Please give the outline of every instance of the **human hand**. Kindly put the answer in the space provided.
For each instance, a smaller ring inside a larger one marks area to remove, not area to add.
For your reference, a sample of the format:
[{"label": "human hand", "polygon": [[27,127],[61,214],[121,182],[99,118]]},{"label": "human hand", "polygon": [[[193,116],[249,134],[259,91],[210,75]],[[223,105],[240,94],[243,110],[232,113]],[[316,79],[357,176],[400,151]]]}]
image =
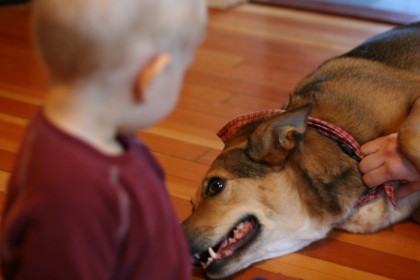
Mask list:
[{"label": "human hand", "polygon": [[400,185],[395,191],[395,196],[396,200],[402,199],[412,193],[420,190],[420,173],[415,167],[402,153],[398,148],[397,133],[394,133],[374,140],[366,143],[361,147],[361,151],[365,156],[361,161],[359,165],[359,169],[363,174],[362,178],[365,184],[369,187],[374,187],[393,180],[400,181]]}]

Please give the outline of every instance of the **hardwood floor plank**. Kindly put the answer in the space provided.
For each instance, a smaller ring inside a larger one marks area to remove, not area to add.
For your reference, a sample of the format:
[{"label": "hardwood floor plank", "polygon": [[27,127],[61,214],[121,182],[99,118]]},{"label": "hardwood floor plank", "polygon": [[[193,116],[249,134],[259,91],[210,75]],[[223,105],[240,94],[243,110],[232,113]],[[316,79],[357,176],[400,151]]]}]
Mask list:
[{"label": "hardwood floor plank", "polygon": [[222,149],[222,143],[217,140],[213,133],[207,131],[202,129],[187,127],[185,127],[181,124],[171,123],[170,121],[166,121],[157,127],[151,128],[146,130],[147,132],[158,135],[164,135],[169,138],[197,145],[201,145],[205,147],[218,149]]},{"label": "hardwood floor plank", "polygon": [[[218,129],[222,120],[219,115],[217,111],[212,114],[210,114],[196,110],[191,110],[194,108],[184,109],[180,108],[170,116],[170,123],[180,123],[184,126],[202,130],[204,125],[206,130],[214,131]],[[223,105],[220,103],[215,103],[215,105]],[[222,103],[228,105],[228,101]],[[209,101],[202,101],[209,104]]]},{"label": "hardwood floor plank", "polygon": [[177,215],[178,219],[181,221],[185,219],[190,213],[192,208],[189,199],[188,200],[174,196],[171,196],[171,200]]},{"label": "hardwood floor plank", "polygon": [[[339,265],[344,267],[348,267],[367,272],[376,275],[380,275],[395,279],[417,279],[420,272],[419,262],[409,259],[400,257],[395,253],[389,254],[363,247],[358,246],[343,242],[327,238],[314,243],[299,252],[300,254]],[[361,280],[365,278],[357,278]]]},{"label": "hardwood floor plank", "polygon": [[[245,12],[241,13],[239,8],[237,13],[233,13],[228,16],[221,16],[216,20],[210,23],[210,27],[220,29],[229,32],[255,37],[260,39],[269,40],[276,42],[287,42],[300,45],[328,50],[333,50],[337,52],[343,52],[347,50],[349,45],[355,44],[355,40],[350,36],[346,36],[346,34],[334,32],[334,28],[330,26],[324,26],[326,32],[318,33],[316,27],[320,25],[317,21],[308,22],[300,22],[296,23],[296,19],[292,20],[251,13]],[[326,42],[336,42],[332,45]]]},{"label": "hardwood floor plank", "polygon": [[416,224],[409,220],[395,225],[390,228],[389,230],[397,234],[399,234],[401,235],[419,239],[420,235],[420,226],[419,226]]},{"label": "hardwood floor plank", "polygon": [[11,99],[2,97],[0,95],[0,118],[2,119],[9,118],[13,117],[21,119],[30,119],[34,114],[37,111],[38,107],[31,104],[25,103]]},{"label": "hardwood floor plank", "polygon": [[[47,87],[47,78],[45,77],[39,79],[41,84],[45,84],[41,88],[36,87],[32,87],[27,84],[21,84],[5,83],[0,81],[0,96],[6,98],[7,98],[29,104],[36,105],[42,105],[45,99]],[[41,69],[41,65],[37,65],[40,67]]]},{"label": "hardwood floor plank", "polygon": [[[198,145],[193,144],[178,140],[167,138],[169,137],[153,134],[144,132],[139,134],[139,136],[149,147],[153,152],[157,153],[164,154],[174,157],[191,161],[195,161],[208,151],[208,148]],[[176,147],[176,149],[173,148]]]},{"label": "hardwood floor plank", "polygon": [[417,261],[420,261],[420,240],[418,235],[417,238],[402,235],[394,233],[389,230],[384,230],[374,234],[365,234],[361,235],[348,233],[340,231],[335,231],[330,234],[329,237],[334,239],[340,241],[355,245],[360,246],[385,253],[393,254],[398,256]]},{"label": "hardwood floor plank", "polygon": [[290,254],[285,256],[260,263],[256,265],[258,268],[262,268],[272,272],[281,273],[285,275],[299,279],[318,280],[353,280],[357,279],[370,280],[378,280],[391,279],[389,278],[363,271],[326,261],[316,258],[294,253],[296,254]]},{"label": "hardwood floor plank", "polygon": [[[213,73],[202,73],[195,71],[189,71],[185,81],[189,84],[198,84],[211,88],[211,89],[224,90],[243,96],[252,96],[264,98],[272,100],[282,100],[286,99],[291,90],[292,89],[284,87],[281,85],[264,85],[251,82],[244,79],[238,78],[234,78],[227,76],[218,75]],[[183,107],[184,102],[179,105]],[[231,108],[232,111],[236,108]]]},{"label": "hardwood floor plank", "polygon": [[183,93],[181,97],[181,104],[182,106],[183,100],[191,98],[213,103],[223,103],[234,95],[234,93],[228,90],[223,90],[206,86],[199,83],[199,82],[195,84],[191,82],[190,83],[186,83],[183,89]]},{"label": "hardwood floor plank", "polygon": [[200,163],[201,163],[207,166],[211,166],[209,165],[216,159],[217,155],[219,155],[221,151],[222,150],[216,149],[209,149],[208,151],[198,158],[197,162]]},{"label": "hardwood floor plank", "polygon": [[[18,92],[14,90],[9,90],[3,89],[7,87],[6,85],[0,85],[0,96],[3,100],[4,101],[0,103],[2,103],[7,100],[8,100],[21,103],[24,106],[28,106],[33,105],[31,106],[37,107],[43,104],[44,97],[45,93],[41,98],[37,97],[32,97],[31,95]],[[30,93],[34,93],[31,90]]]},{"label": "hardwood floor plank", "polygon": [[203,68],[209,71],[213,72],[217,72],[226,68],[233,67],[243,62],[244,57],[234,53],[219,52],[210,50],[207,50],[203,48],[203,49],[197,51],[196,57],[196,61],[194,63],[194,68]]},{"label": "hardwood floor plank", "polygon": [[[167,177],[167,182],[169,193],[173,196],[178,198],[183,199],[189,202],[195,193],[196,190],[201,182],[202,181],[193,180],[184,178],[180,176],[176,175],[167,174],[166,179]],[[190,210],[191,212],[191,207]]]},{"label": "hardwood floor plank", "polygon": [[5,115],[0,113],[0,149],[10,152],[15,152],[17,151],[24,134],[26,122],[24,120],[10,116]]},{"label": "hardwood floor plank", "polygon": [[6,186],[9,179],[10,175],[8,172],[0,171],[0,193],[5,193],[6,191]]},{"label": "hardwood floor plank", "polygon": [[180,177],[197,182],[201,181],[203,175],[204,175],[208,168],[207,166],[193,162],[176,158],[166,155],[160,154],[156,154],[156,156],[166,171],[166,174]]},{"label": "hardwood floor plank", "polygon": [[7,150],[0,149],[0,171],[2,171],[11,172],[13,167],[15,164],[16,157],[16,153],[15,152],[5,151]]},{"label": "hardwood floor plank", "polygon": [[0,65],[3,65],[0,68],[0,82],[7,84],[13,84],[37,88],[45,87],[45,74],[40,67],[38,60],[34,56],[30,56],[22,57],[18,54],[13,55],[0,55]]}]

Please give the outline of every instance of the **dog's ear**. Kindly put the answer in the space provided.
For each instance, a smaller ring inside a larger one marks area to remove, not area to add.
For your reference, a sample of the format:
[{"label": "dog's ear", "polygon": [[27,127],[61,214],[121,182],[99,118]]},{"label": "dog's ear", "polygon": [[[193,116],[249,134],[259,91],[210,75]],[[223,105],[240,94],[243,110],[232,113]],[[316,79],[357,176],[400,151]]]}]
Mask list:
[{"label": "dog's ear", "polygon": [[248,143],[247,152],[251,159],[255,160],[255,161],[267,163],[271,165],[282,165],[287,156],[296,146],[305,133],[307,125],[307,118],[313,106],[306,106],[297,110],[284,113],[260,124],[250,137]]}]

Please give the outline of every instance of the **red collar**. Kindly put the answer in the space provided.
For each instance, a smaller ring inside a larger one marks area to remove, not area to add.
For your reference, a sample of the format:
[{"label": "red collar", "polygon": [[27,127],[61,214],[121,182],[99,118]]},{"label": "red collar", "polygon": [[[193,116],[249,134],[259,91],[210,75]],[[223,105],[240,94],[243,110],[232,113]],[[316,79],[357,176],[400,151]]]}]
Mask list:
[{"label": "red collar", "polygon": [[[344,130],[328,122],[312,117],[308,117],[307,124],[312,127],[325,136],[336,141],[346,153],[352,156],[355,160],[360,161],[364,156],[360,151],[360,145],[356,139],[350,134]],[[278,115],[287,111],[279,109],[269,109],[240,116],[230,121],[223,127],[219,130],[217,134],[222,141],[226,143],[230,137],[234,135],[240,128],[249,123],[264,117]],[[398,186],[398,182],[388,182],[374,188],[370,188],[365,191],[356,203],[355,207],[360,207],[378,198],[381,193],[385,193],[385,194],[392,205],[396,208],[397,206],[394,196],[394,189]]]}]

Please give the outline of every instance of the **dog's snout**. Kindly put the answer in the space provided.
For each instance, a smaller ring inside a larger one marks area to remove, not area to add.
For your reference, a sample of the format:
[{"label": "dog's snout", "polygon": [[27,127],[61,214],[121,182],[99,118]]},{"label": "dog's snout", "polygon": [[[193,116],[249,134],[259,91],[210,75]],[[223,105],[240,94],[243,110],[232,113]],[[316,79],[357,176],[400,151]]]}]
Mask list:
[{"label": "dog's snout", "polygon": [[188,243],[189,243],[191,251],[193,255],[202,252],[212,245],[212,240],[208,239],[209,233],[209,229],[204,227],[195,227],[191,219],[189,218],[182,223]]}]

